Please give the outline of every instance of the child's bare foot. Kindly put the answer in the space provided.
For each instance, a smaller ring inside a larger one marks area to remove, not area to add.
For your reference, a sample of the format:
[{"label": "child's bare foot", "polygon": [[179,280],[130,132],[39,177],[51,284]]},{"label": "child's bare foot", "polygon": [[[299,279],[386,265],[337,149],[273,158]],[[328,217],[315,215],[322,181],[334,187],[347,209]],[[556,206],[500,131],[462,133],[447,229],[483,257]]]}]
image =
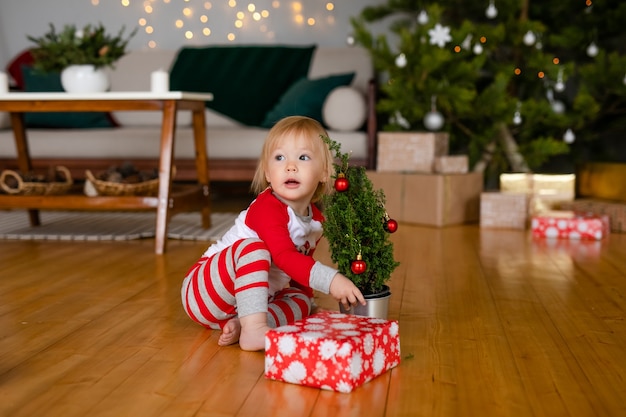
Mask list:
[{"label": "child's bare foot", "polygon": [[225,346],[233,344],[238,342],[240,337],[241,330],[241,326],[240,321],[238,317],[233,317],[235,318],[230,319],[223,328],[220,336],[218,340],[218,345]]},{"label": "child's bare foot", "polygon": [[240,317],[241,331],[239,339],[239,344],[242,350],[253,351],[263,350],[265,346],[265,334],[270,328],[267,323],[267,313],[256,313],[244,317]]}]

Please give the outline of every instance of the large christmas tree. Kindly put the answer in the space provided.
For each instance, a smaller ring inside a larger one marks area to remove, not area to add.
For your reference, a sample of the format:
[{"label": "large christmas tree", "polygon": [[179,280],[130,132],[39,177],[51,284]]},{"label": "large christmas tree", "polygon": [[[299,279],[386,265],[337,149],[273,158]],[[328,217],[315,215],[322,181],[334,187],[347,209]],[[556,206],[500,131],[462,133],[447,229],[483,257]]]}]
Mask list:
[{"label": "large christmas tree", "polygon": [[[384,130],[444,130],[450,132],[451,148],[457,152],[469,153],[473,169],[494,172],[535,170],[557,155],[577,150],[577,157],[585,157],[591,142],[603,135],[626,131],[626,71],[625,42],[626,2],[607,0],[603,2],[543,0],[486,0],[479,2],[456,0],[425,1],[419,0],[389,0],[386,4],[368,7],[352,20],[355,41],[370,51],[376,68],[383,78],[380,83],[381,96],[378,107]],[[376,30],[382,23],[386,30]]]}]

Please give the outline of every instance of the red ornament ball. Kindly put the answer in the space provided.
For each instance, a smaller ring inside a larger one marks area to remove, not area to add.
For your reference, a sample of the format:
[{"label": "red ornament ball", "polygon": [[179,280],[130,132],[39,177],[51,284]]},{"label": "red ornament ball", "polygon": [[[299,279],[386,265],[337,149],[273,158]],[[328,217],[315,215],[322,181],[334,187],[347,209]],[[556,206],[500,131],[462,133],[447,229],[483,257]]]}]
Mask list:
[{"label": "red ornament ball", "polygon": [[384,229],[389,233],[393,233],[397,231],[398,227],[398,222],[393,219],[388,219],[384,224]]},{"label": "red ornament ball", "polygon": [[364,273],[366,270],[366,264],[364,260],[356,258],[358,260],[354,260],[351,264],[351,269],[353,273],[358,275]]},{"label": "red ornament ball", "polygon": [[349,187],[349,182],[348,180],[343,173],[340,173],[336,179],[334,185],[335,189],[339,192],[343,192],[347,190]]}]

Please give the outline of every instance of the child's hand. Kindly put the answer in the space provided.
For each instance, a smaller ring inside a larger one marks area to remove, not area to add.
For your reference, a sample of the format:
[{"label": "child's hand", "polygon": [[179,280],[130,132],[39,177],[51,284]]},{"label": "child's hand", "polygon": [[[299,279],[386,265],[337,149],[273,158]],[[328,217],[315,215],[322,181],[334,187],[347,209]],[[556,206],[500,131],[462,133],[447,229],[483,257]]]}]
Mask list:
[{"label": "child's hand", "polygon": [[343,304],[346,309],[350,309],[351,306],[359,303],[365,306],[365,300],[360,290],[346,277],[340,273],[337,273],[332,280],[330,286],[330,294],[338,301]]}]

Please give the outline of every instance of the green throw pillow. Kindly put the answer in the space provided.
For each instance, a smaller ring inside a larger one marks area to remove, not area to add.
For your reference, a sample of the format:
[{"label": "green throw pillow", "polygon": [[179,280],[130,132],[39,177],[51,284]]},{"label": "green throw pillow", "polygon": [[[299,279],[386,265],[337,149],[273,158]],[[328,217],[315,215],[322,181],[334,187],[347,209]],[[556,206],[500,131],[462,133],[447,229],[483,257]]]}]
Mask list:
[{"label": "green throw pillow", "polygon": [[301,78],[297,81],[282,95],[275,107],[266,114],[262,127],[270,128],[281,119],[288,116],[296,115],[307,116],[323,123],[322,114],[322,108],[325,100],[329,93],[337,87],[350,85],[356,73],[348,73],[346,74],[334,75],[322,78],[314,79]]},{"label": "green throw pillow", "polygon": [[215,45],[207,47],[185,47],[180,50],[170,70],[170,88],[175,91],[211,92],[215,98],[211,101],[206,102],[206,107],[248,126],[260,126],[265,117],[282,95],[293,83],[308,73],[311,59],[316,46],[230,45],[223,46]]},{"label": "green throw pillow", "polygon": [[[24,114],[24,120],[27,127],[52,128],[107,128],[116,126],[109,114],[105,112],[33,112]],[[31,67],[22,67],[22,72],[24,79],[24,88],[26,92],[60,92],[64,91],[60,80],[60,73],[43,73],[35,70]]]}]

